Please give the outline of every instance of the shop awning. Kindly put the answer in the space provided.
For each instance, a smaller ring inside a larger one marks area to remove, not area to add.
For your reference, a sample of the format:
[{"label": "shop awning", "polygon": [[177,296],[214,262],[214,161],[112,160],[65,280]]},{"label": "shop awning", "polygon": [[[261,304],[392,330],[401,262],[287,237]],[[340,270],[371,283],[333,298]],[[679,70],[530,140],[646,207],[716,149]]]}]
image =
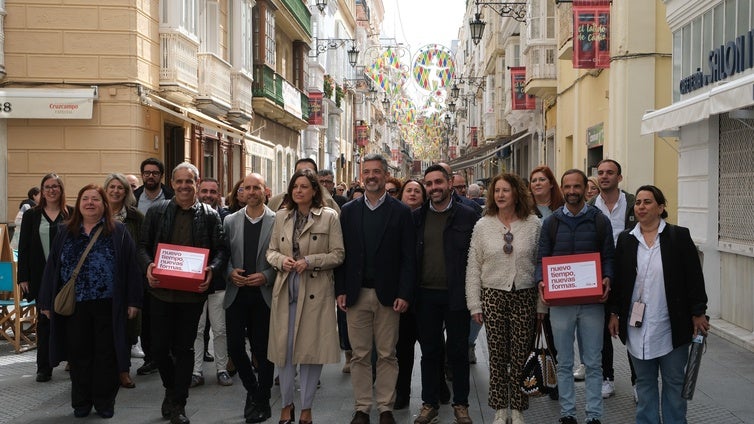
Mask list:
[{"label": "shop awning", "polygon": [[524,131],[504,139],[494,144],[486,146],[465,155],[449,163],[452,169],[459,170],[477,165],[479,163],[489,159],[496,155],[501,150],[512,145],[517,142],[525,138],[529,135],[528,131]]},{"label": "shop awning", "polygon": [[85,88],[0,88],[0,118],[9,119],[17,118],[24,119],[92,119],[93,102],[98,96],[98,90],[96,86]]},{"label": "shop awning", "polygon": [[[183,120],[202,127],[203,128],[221,133],[239,142],[245,138],[246,133],[242,130],[234,127],[224,122],[218,120],[195,109],[186,107],[180,105],[151,93],[142,96],[141,100],[143,104],[157,109]],[[177,111],[165,106],[164,105],[177,109]]]},{"label": "shop awning", "polygon": [[704,120],[711,116],[754,105],[754,74],[749,74],[743,77],[721,84],[707,91],[692,97],[685,99],[659,110],[645,113],[642,119],[641,134],[645,135],[686,125]]}]

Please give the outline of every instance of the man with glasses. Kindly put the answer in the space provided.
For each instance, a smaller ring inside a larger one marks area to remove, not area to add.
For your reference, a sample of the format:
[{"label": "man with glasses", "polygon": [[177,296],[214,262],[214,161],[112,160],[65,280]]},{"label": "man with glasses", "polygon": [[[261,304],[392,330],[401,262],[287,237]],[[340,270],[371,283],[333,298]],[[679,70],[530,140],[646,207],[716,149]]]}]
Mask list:
[{"label": "man with glasses", "polygon": [[134,191],[134,195],[137,201],[137,208],[145,215],[148,210],[152,205],[161,201],[173,198],[174,194],[173,190],[169,187],[161,183],[162,178],[164,174],[164,165],[159,159],[153,158],[148,158],[142,162],[140,167],[143,185]]},{"label": "man with glasses", "polygon": [[592,303],[562,306],[550,306],[549,311],[555,348],[557,352],[558,372],[557,376],[561,418],[559,424],[577,424],[573,368],[574,352],[574,336],[577,331],[580,352],[586,369],[585,390],[586,391],[586,424],[600,424],[603,411],[602,382],[602,362],[601,357],[605,309],[603,303],[607,300],[613,275],[613,261],[615,248],[610,220],[594,206],[589,205],[584,201],[588,178],[582,170],[572,169],[565,172],[561,179],[561,187],[566,203],[543,221],[538,245],[537,264],[535,270],[535,279],[538,283],[540,298],[544,304],[542,261],[544,257],[591,253],[600,253],[603,293],[600,303]]},{"label": "man with glasses", "polygon": [[320,184],[332,197],[335,202],[341,207],[347,202],[347,198],[342,195],[342,189],[340,193],[336,194],[334,178],[334,175],[332,171],[328,169],[323,169],[318,172],[318,179]]},{"label": "man with glasses", "polygon": [[424,183],[429,199],[421,208],[413,213],[417,239],[417,278],[419,285],[416,297],[416,310],[418,337],[422,352],[421,364],[422,386],[422,408],[414,424],[427,424],[436,422],[440,400],[438,388],[440,384],[438,372],[444,359],[443,350],[443,329],[447,332],[446,351],[449,365],[453,375],[453,395],[452,404],[457,424],[472,424],[468,411],[469,369],[468,346],[470,313],[466,305],[465,288],[467,257],[474,226],[478,218],[473,210],[457,201],[451,196],[450,177],[442,165],[432,165],[425,170]]}]

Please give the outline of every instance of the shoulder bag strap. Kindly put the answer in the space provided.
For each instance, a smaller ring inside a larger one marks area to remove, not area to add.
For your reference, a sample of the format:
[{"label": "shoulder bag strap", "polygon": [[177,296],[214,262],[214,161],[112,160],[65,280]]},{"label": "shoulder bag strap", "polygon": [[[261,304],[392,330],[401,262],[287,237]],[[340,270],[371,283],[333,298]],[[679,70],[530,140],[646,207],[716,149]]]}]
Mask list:
[{"label": "shoulder bag strap", "polygon": [[69,282],[73,281],[75,285],[75,282],[85,259],[99,236],[102,231],[102,227],[100,226],[93,236],[79,260],[69,280]]}]

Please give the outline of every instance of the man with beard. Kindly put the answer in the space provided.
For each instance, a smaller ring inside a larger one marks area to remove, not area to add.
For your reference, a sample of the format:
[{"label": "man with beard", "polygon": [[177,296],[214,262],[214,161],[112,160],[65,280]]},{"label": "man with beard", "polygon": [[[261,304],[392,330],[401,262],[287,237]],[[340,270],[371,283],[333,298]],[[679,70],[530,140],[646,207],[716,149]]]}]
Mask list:
[{"label": "man with beard", "polygon": [[[227,370],[228,362],[225,319],[225,311],[223,307],[223,299],[225,294],[226,282],[224,273],[219,273],[214,276],[212,284],[213,293],[209,294],[207,300],[204,304],[198,326],[196,338],[194,342],[194,365],[190,387],[192,388],[204,384],[203,369],[204,358],[208,356],[209,328],[212,332],[215,358],[214,362],[216,370],[217,383],[222,386],[230,386],[234,383]],[[218,212],[222,221],[227,214],[227,209],[220,206],[220,192],[218,180],[212,178],[204,178],[198,186],[198,197],[200,202],[209,206]]]},{"label": "man with beard", "polygon": [[[266,259],[266,253],[269,243],[276,214],[265,205],[265,180],[261,175],[253,173],[246,176],[241,186],[246,200],[245,207],[227,217],[224,226],[230,252],[228,284],[223,303],[225,309],[228,349],[247,394],[244,410],[244,417],[247,423],[256,423],[264,421],[271,417],[270,400],[274,366],[267,358],[267,350],[269,334],[270,310],[272,291],[276,273]],[[247,336],[253,353],[258,362],[257,369],[259,376],[258,381],[253,371],[250,358],[244,346]]]},{"label": "man with beard", "polygon": [[574,332],[578,332],[579,345],[586,372],[585,388],[586,394],[586,424],[599,424],[603,412],[601,351],[603,343],[603,333],[605,309],[603,304],[607,299],[613,274],[613,260],[615,248],[610,220],[595,207],[587,204],[584,199],[588,178],[581,170],[572,169],[565,172],[561,180],[561,186],[565,199],[565,205],[543,221],[538,247],[537,265],[535,269],[535,280],[538,284],[541,299],[544,304],[544,284],[542,276],[542,257],[600,252],[603,294],[600,303],[582,304],[563,306],[550,306],[549,311],[555,347],[557,351],[559,400],[561,409],[560,424],[576,424],[576,413],[573,368]]},{"label": "man with beard", "polygon": [[446,345],[448,362],[453,374],[453,406],[456,424],[472,424],[468,411],[469,373],[468,341],[469,335],[469,311],[466,306],[465,295],[466,261],[474,225],[478,219],[475,211],[455,200],[451,195],[450,176],[441,165],[432,165],[425,170],[424,183],[430,200],[413,213],[417,239],[417,275],[420,286],[415,301],[418,337],[422,352],[421,365],[423,406],[414,424],[430,424],[437,420],[439,405],[438,392],[439,378],[437,372],[444,360],[444,342],[443,331],[448,332]]},{"label": "man with beard", "polygon": [[[163,418],[169,418],[172,424],[184,424],[189,422],[185,409],[194,360],[193,343],[196,337],[199,318],[214,275],[225,273],[228,254],[222,223],[218,214],[214,209],[195,200],[199,171],[192,163],[182,162],[173,170],[171,182],[176,194],[173,198],[156,204],[148,210],[141,229],[138,250],[141,264],[145,268],[149,291],[151,314],[152,354],[157,362],[165,393],[161,410]],[[152,272],[158,243],[165,243],[209,249],[208,265],[204,270],[206,279],[197,287],[200,292],[184,291],[161,288],[160,282]]]},{"label": "man with beard", "polygon": [[146,215],[147,211],[153,204],[158,203],[163,200],[170,200],[174,195],[173,189],[161,183],[162,178],[164,174],[164,165],[159,159],[153,158],[148,158],[142,162],[140,167],[143,184],[133,192],[137,202],[137,207],[142,214]]},{"label": "man with beard", "polygon": [[[347,314],[348,334],[352,348],[351,377],[355,401],[355,411],[351,424],[369,424],[373,393],[380,416],[380,424],[394,424],[393,408],[398,370],[395,348],[398,336],[400,314],[406,311],[413,297],[415,285],[415,238],[410,209],[398,200],[388,195],[385,186],[389,174],[386,160],[380,154],[368,154],[362,161],[361,174],[366,186],[365,196],[344,204],[340,217],[345,249],[348,253],[344,262],[336,271],[335,286],[338,307]],[[371,357],[373,346],[377,356],[376,375],[373,381]]]},{"label": "man with beard", "polygon": [[[269,208],[276,212],[286,204],[287,198],[287,193],[283,192],[270,198],[267,204]],[[316,174],[318,173],[316,162],[310,158],[302,158],[295,163],[294,172],[304,169],[309,169]],[[340,208],[333,198],[329,190],[323,188],[324,186],[320,185],[320,188],[324,205],[333,209],[340,214]]]}]

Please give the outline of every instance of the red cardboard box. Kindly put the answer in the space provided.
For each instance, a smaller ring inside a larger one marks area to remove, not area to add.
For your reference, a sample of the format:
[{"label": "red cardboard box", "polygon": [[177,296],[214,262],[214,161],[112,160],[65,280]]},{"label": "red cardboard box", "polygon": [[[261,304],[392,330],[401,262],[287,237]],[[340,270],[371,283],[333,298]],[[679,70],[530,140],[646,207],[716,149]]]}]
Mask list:
[{"label": "red cardboard box", "polygon": [[209,250],[207,249],[188,246],[159,243],[155,255],[155,268],[152,269],[152,274],[160,281],[159,288],[171,289],[194,292],[202,292],[198,287],[205,279],[205,274],[204,270],[207,266],[209,254]]},{"label": "red cardboard box", "polygon": [[603,294],[600,253],[583,254],[546,257],[542,259],[544,290],[544,299],[548,304],[557,306],[581,304],[598,303]]}]

